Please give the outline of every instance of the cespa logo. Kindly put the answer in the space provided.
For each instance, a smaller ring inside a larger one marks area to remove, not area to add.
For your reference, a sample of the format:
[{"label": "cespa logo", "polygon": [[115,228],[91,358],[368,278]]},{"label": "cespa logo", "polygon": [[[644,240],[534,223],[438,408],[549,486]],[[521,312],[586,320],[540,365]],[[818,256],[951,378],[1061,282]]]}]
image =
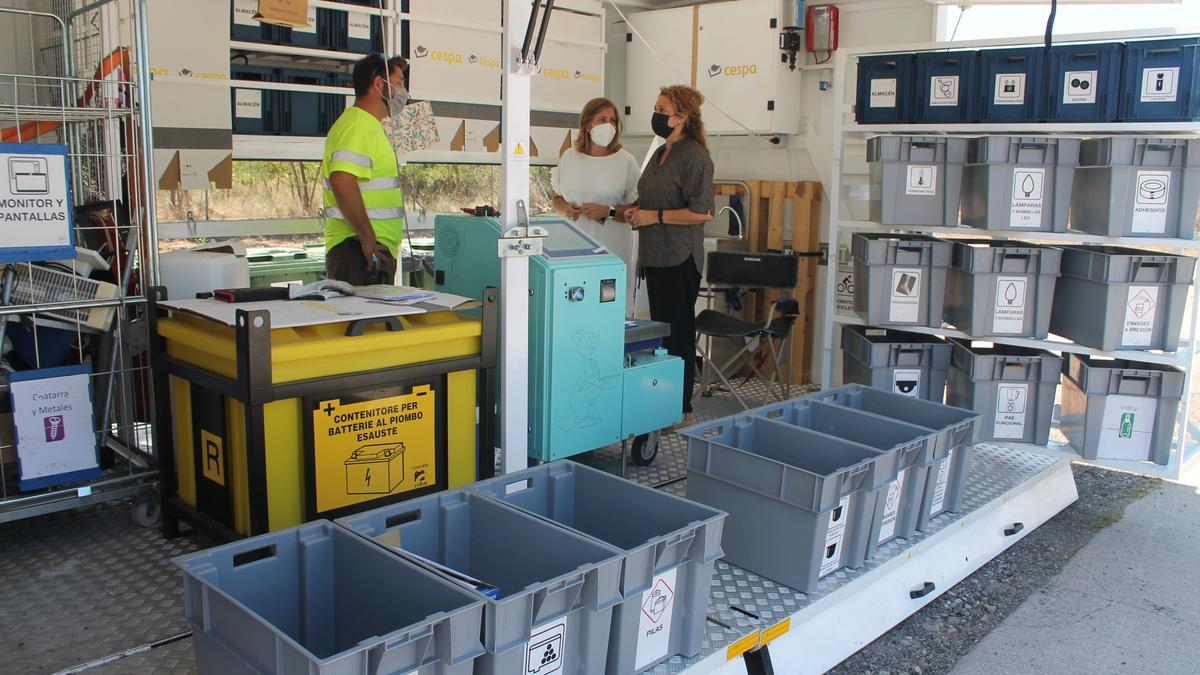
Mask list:
[{"label": "cespa logo", "polygon": [[571,78],[571,73],[565,69],[557,68],[550,68],[548,67],[543,69],[542,75],[548,78],[559,80],[565,80]]},{"label": "cespa logo", "polygon": [[428,58],[434,61],[438,61],[453,65],[460,65],[465,63],[465,59],[463,54],[456,52],[452,52],[434,49],[430,49],[423,45],[418,45],[413,52],[415,58]]},{"label": "cespa logo", "polygon": [[708,69],[708,76],[713,77],[722,76],[744,78],[750,76],[754,76],[758,74],[758,68],[756,64],[725,66],[718,64],[711,64]]}]

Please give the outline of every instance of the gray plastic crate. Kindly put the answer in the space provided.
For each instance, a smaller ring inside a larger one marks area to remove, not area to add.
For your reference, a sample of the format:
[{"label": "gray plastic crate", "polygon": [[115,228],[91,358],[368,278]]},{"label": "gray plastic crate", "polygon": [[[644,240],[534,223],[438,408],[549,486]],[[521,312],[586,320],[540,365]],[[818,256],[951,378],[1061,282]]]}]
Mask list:
[{"label": "gray plastic crate", "polygon": [[843,382],[858,383],[904,395],[937,402],[944,400],[945,384],[950,355],[950,344],[938,337],[889,329],[860,326],[842,326]]},{"label": "gray plastic crate", "polygon": [[860,385],[847,385],[813,394],[813,399],[872,413],[886,418],[903,421],[932,430],[936,433],[917,524],[917,530],[926,530],[931,519],[945,512],[957,512],[961,505],[967,472],[970,465],[980,415],[972,411],[904,396]]},{"label": "gray plastic crate", "polygon": [[979,441],[1001,441],[1046,445],[1052,420],[1056,389],[1060,379],[1062,358],[1052,353],[1036,349],[1003,345],[976,347],[967,342],[955,340],[953,344],[948,385],[947,400],[952,405],[975,410],[981,414],[978,436]]},{"label": "gray plastic crate", "polygon": [[498,588],[500,598],[485,597],[486,620],[483,633],[485,652],[477,661],[474,675],[502,675],[558,668],[549,672],[580,675],[604,672],[613,607],[621,602],[620,583],[623,555],[618,550],[501,503],[470,492],[454,491],[415,499],[337,520],[338,524],[399,555],[414,554]]},{"label": "gray plastic crate", "polygon": [[621,584],[624,601],[614,609],[606,672],[612,675],[638,672],[674,655],[695,656],[700,652],[704,637],[705,619],[715,561],[722,556],[721,535],[726,513],[569,461],[558,461],[475,484],[470,490],[504,502],[625,552]]},{"label": "gray plastic crate", "polygon": [[373,672],[470,675],[477,657],[485,653],[479,639],[485,613],[483,599],[324,520],[175,558],[173,562],[183,570],[185,613],[194,630],[197,663],[200,673],[228,672],[342,674]]},{"label": "gray plastic crate", "polygon": [[1090,139],[1083,142],[1071,202],[1071,229],[1104,236],[1194,238],[1200,197],[1200,140],[1179,138],[1154,138],[1127,136]]},{"label": "gray plastic crate", "polygon": [[933,327],[941,327],[946,284],[947,267],[950,261],[951,243],[927,236],[884,233],[854,233],[852,240],[852,256],[854,260],[854,308],[870,325],[915,325]]},{"label": "gray plastic crate", "polygon": [[[747,413],[695,426],[681,432],[688,440],[688,497],[729,513],[723,545],[728,562],[808,594],[815,590],[821,578],[843,567],[861,567],[875,507],[876,491],[895,478],[895,458],[872,448]],[[785,537],[762,536],[768,532],[787,532]]]},{"label": "gray plastic crate", "polygon": [[1180,370],[1167,366],[1119,360],[1099,360],[1084,356],[1069,355],[1065,366],[1060,427],[1077,452],[1086,460],[1105,459],[1151,461],[1162,466],[1169,463],[1179,403],[1182,398],[1185,374]]},{"label": "gray plastic crate", "polygon": [[1061,309],[1051,314],[1051,332],[1083,345],[1106,351],[1122,349],[1175,351],[1178,347],[1189,286],[1192,282],[1196,258],[1118,247],[1064,246],[1059,280],[1055,292],[1054,306]]},{"label": "gray plastic crate", "polygon": [[870,220],[883,225],[957,226],[959,221],[960,190],[967,143],[964,138],[893,136],[879,136],[868,139],[867,156],[870,182],[869,195]]},{"label": "gray plastic crate", "polygon": [[823,403],[809,399],[798,399],[756,408],[751,413],[781,422],[806,428],[892,454],[896,465],[888,474],[896,477],[876,493],[875,509],[866,543],[865,559],[873,558],[879,546],[899,537],[909,539],[915,534],[927,475],[936,442],[933,430],[851,408]]},{"label": "gray plastic crate", "polygon": [[1068,227],[1070,202],[1075,171],[1079,161],[1080,140],[1067,138],[988,136],[971,139],[968,143],[961,198],[961,217],[964,225],[991,230],[1019,230],[1053,232],[1065,232]]},{"label": "gray plastic crate", "polygon": [[953,244],[952,262],[949,269],[947,295],[944,308],[944,320],[974,337],[995,336],[1046,338],[1049,331],[1055,287],[1060,269],[1061,249],[1018,242],[991,240],[956,240]]}]

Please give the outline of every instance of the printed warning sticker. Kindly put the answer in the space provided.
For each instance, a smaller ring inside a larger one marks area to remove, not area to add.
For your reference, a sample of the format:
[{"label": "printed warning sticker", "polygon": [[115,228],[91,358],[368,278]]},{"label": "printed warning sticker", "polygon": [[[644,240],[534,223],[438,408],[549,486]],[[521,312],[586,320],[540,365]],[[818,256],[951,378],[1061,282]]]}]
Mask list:
[{"label": "printed warning sticker", "polygon": [[836,307],[839,314],[854,314],[854,278],[853,269],[848,266],[839,266],[836,287],[835,286],[836,302]]},{"label": "printed warning sticker", "polygon": [[1151,68],[1143,69],[1143,75],[1140,102],[1173,102],[1177,100],[1179,86],[1180,67],[1169,67],[1167,68]]},{"label": "printed warning sticker", "polygon": [[945,500],[948,484],[950,467],[953,461],[954,454],[956,450],[951,450],[939,466],[934,486],[934,490],[929,512],[930,517],[935,516],[944,510],[945,504]]},{"label": "printed warning sticker", "polygon": [[909,165],[907,172],[906,194],[917,196],[935,196],[937,192],[937,173],[938,167],[934,165]]},{"label": "printed warning sticker", "polygon": [[1121,337],[1120,346],[1125,347],[1149,347],[1152,343],[1159,298],[1159,286],[1129,286],[1126,308]]},{"label": "printed warning sticker", "polygon": [[959,76],[933,76],[931,80],[930,101],[930,105],[939,107],[950,106],[957,106],[959,103]]},{"label": "printed warning sticker", "polygon": [[1131,231],[1135,233],[1153,233],[1162,234],[1166,232],[1168,205],[1170,193],[1171,173],[1164,171],[1137,171],[1134,199],[1134,206]]},{"label": "printed warning sticker", "polygon": [[564,651],[566,643],[566,623],[562,618],[532,628],[530,640],[527,644],[524,673],[528,675],[549,675],[563,671],[564,660]]},{"label": "printed warning sticker", "polygon": [[1025,98],[1026,75],[1022,73],[1002,73],[995,76],[994,105],[1023,105]]},{"label": "printed warning sticker", "polygon": [[1094,104],[1096,100],[1096,86],[1098,71],[1070,71],[1065,73],[1063,104]]},{"label": "printed warning sticker", "polygon": [[893,392],[914,398],[919,398],[921,378],[921,370],[917,369],[898,369],[893,372]]},{"label": "printed warning sticker", "polygon": [[894,323],[915,323],[919,321],[922,269],[897,268],[893,270],[888,321]]},{"label": "printed warning sticker", "polygon": [[324,401],[312,412],[316,511],[321,513],[434,485],[437,481],[435,459],[435,392],[428,386],[417,386],[410,394],[350,403],[339,400]]},{"label": "printed warning sticker", "polygon": [[1015,168],[1014,173],[1013,190],[1010,213],[1010,228],[1036,228],[1042,226],[1044,202],[1045,168]]},{"label": "printed warning sticker", "polygon": [[850,514],[849,504],[850,496],[842,498],[839,503],[830,513],[824,551],[821,565],[819,569],[819,577],[823,577],[842,567],[842,545],[845,537],[847,524]]},{"label": "printed warning sticker", "polygon": [[1025,437],[1029,394],[1029,383],[999,383],[997,392],[995,418],[993,430],[993,437],[997,439],[1021,439]]},{"label": "printed warning sticker", "polygon": [[895,536],[904,484],[908,471],[901,471],[896,480],[889,485],[885,500],[879,535],[877,541],[882,544]]},{"label": "printed warning sticker", "polygon": [[1027,289],[1028,279],[1024,277],[997,277],[996,282],[996,294],[993,312],[993,321],[992,332],[999,335],[1010,334],[1018,334],[1023,333],[1026,319]]},{"label": "printed warning sticker", "polygon": [[874,108],[895,108],[897,99],[897,79],[893,78],[882,78],[870,80],[870,92],[869,107]]},{"label": "printed warning sticker", "polygon": [[1119,395],[1111,395],[1105,398],[1098,454],[1099,458],[1144,461],[1150,459],[1158,402],[1156,398]]},{"label": "printed warning sticker", "polygon": [[635,659],[635,670],[640,670],[666,658],[669,654],[670,638],[675,600],[677,568],[672,569],[654,577],[649,591],[643,594],[639,619],[638,641]]}]

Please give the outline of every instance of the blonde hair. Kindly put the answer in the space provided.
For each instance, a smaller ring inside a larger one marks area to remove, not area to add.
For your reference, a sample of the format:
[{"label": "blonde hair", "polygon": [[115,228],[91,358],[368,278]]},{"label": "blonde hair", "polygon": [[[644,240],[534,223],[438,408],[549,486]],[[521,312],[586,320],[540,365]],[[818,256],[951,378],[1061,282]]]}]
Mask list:
[{"label": "blonde hair", "polygon": [[701,108],[705,100],[704,95],[696,89],[686,85],[672,85],[662,87],[659,93],[670,101],[675,110],[676,114],[686,117],[684,135],[689,136],[707,150],[707,141],[705,128],[701,116]]},{"label": "blonde hair", "polygon": [[580,113],[579,124],[579,134],[574,146],[577,151],[586,154],[591,149],[592,143],[590,135],[590,127],[592,122],[597,115],[609,107],[613,110],[616,127],[616,133],[607,148],[612,154],[623,148],[620,140],[622,125],[620,114],[616,106],[608,98],[598,97],[587,102]]}]

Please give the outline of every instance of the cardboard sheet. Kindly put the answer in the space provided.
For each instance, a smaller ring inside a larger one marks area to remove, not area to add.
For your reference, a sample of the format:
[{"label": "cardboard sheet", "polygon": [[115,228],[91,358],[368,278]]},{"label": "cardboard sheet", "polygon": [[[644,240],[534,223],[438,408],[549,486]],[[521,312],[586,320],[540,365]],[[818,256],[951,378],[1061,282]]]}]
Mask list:
[{"label": "cardboard sheet", "polygon": [[[237,310],[242,309],[250,310],[265,309],[270,311],[272,328],[290,328],[386,317],[411,315],[471,308],[475,303],[470,298],[442,293],[434,293],[433,297],[411,305],[392,303],[352,296],[342,297],[324,301],[286,301],[282,300],[244,303],[228,303],[210,299],[194,299],[162,302],[161,306],[203,317],[230,326],[235,326]],[[422,289],[410,289],[415,293]]]}]

